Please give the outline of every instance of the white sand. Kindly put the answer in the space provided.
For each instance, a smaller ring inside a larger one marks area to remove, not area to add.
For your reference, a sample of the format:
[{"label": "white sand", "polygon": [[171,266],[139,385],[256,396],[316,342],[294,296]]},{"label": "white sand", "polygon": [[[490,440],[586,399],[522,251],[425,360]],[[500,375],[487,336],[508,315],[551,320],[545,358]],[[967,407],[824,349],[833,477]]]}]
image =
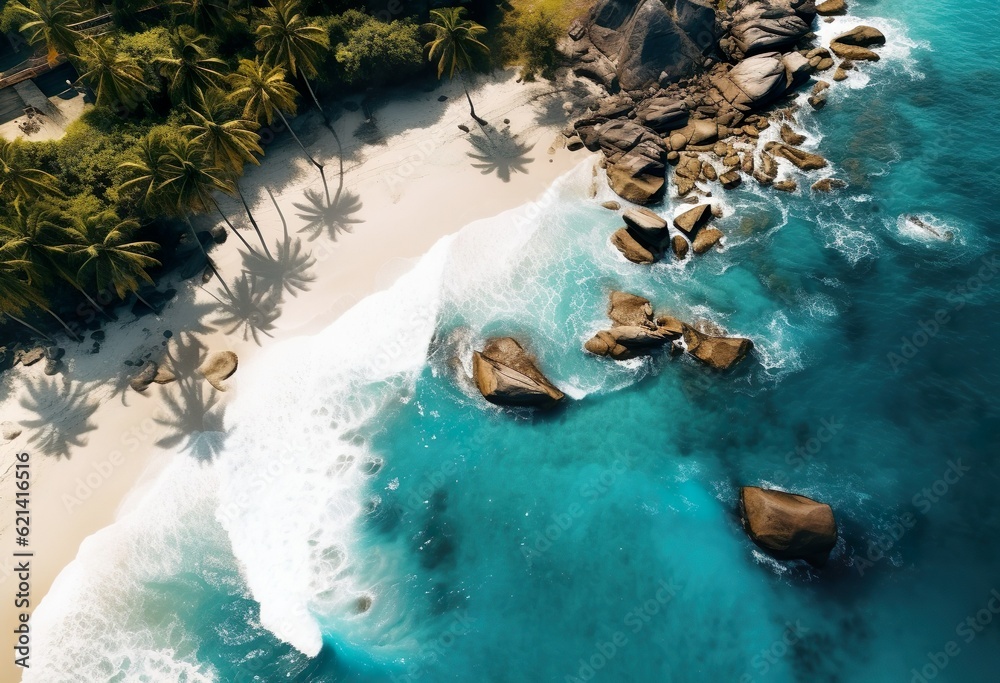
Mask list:
[{"label": "white sand", "polygon": [[[352,233],[340,232],[334,242],[326,231],[302,245],[317,259],[309,289],[295,298],[286,295],[272,334],[275,341],[322,329],[359,299],[390,284],[440,238],[472,222],[534,199],[587,154],[548,149],[569,118],[562,105],[569,99],[579,102],[582,91],[571,96],[553,83],[517,84],[511,71],[481,83],[472,94],[479,114],[502,130],[505,117],[525,150],[484,170],[472,166],[470,137],[456,127],[463,123],[482,136],[470,118],[464,95],[458,84],[446,84],[431,92],[396,92],[376,109],[375,119],[386,143],[379,145],[364,144],[352,135],[362,121],[362,112],[347,113],[335,123],[348,159],[344,193],[360,198]],[[0,494],[0,680],[14,680],[20,675],[12,663],[15,578],[7,574],[13,549],[13,454],[23,449],[32,453],[31,548],[35,554],[31,583],[32,607],[43,597],[57,574],[73,559],[85,538],[127,512],[129,493],[136,494],[171,457],[191,457],[153,444],[168,433],[154,418],[171,415],[164,400],[178,390],[176,384],[150,386],[142,395],[127,387],[126,359],[139,359],[146,351],[162,352],[163,331],[192,331],[210,351],[231,349],[239,355],[242,369],[253,363],[259,347],[252,339],[210,328],[215,301],[191,280],[176,285],[179,295],[158,318],[149,315],[136,321],[124,308],[118,312],[124,322],[107,325],[107,339],[98,355],[88,354],[92,342],[77,344],[64,340],[68,370],[53,379],[43,375],[43,362],[29,368],[19,367],[0,378],[0,422],[38,420],[70,433],[80,430],[79,444],[69,446],[66,457],[45,456],[27,440],[45,427],[26,428],[13,442],[3,443]],[[287,133],[268,146],[265,164],[248,172],[242,186],[273,249],[283,233],[280,217],[262,188],[272,188],[293,236],[306,224],[293,204],[306,202],[306,190],[322,194],[322,182]],[[294,125],[310,152],[326,162],[331,195],[337,190],[336,145],[316,113],[298,119]],[[232,236],[212,253],[219,268],[231,283],[241,274],[240,242]],[[70,379],[83,407],[67,411],[62,379]],[[41,406],[32,411],[20,403],[31,400],[28,385],[40,385]],[[236,201],[223,203],[234,222],[242,213]],[[501,131],[490,130],[495,146],[511,146]],[[256,236],[249,228],[241,233],[259,250]],[[510,167],[509,182],[498,177]],[[441,93],[450,96],[443,104],[436,100]],[[100,428],[87,430],[87,421]]]}]

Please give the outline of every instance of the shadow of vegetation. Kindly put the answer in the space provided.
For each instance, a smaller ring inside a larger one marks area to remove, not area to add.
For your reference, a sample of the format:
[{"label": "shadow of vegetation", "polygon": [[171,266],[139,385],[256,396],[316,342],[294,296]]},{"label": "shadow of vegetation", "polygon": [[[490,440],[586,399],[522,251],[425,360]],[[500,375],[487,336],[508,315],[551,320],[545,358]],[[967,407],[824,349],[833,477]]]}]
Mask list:
[{"label": "shadow of vegetation", "polygon": [[162,448],[179,448],[201,462],[209,462],[222,450],[227,436],[224,427],[225,406],[220,403],[220,395],[197,371],[207,358],[207,349],[194,334],[183,333],[174,337],[168,347],[166,363],[178,379],[174,384],[165,388],[162,413],[154,418],[154,422],[164,428],[165,435],[156,441],[155,445]]},{"label": "shadow of vegetation", "polygon": [[26,384],[27,395],[20,400],[21,407],[35,414],[34,418],[20,422],[21,426],[33,432],[27,441],[45,455],[71,458],[70,448],[86,446],[87,440],[84,435],[98,427],[90,418],[100,405],[93,396],[90,385],[65,379],[45,378],[37,380],[28,380]]},{"label": "shadow of vegetation", "polygon": [[215,296],[220,305],[213,322],[227,334],[232,334],[242,329],[243,340],[253,339],[256,344],[261,345],[260,334],[272,337],[271,332],[274,328],[274,323],[281,314],[281,301],[280,290],[276,292],[271,287],[258,287],[256,279],[245,271],[231,286],[230,291],[218,290]]},{"label": "shadow of vegetation", "polygon": [[[596,108],[601,103],[601,99],[594,94],[582,83],[574,81],[556,90],[539,96],[540,106],[535,122],[536,126],[546,126],[567,125],[573,120],[582,116],[587,108],[592,106]],[[565,106],[567,102],[572,103],[572,108],[568,113]]]},{"label": "shadow of vegetation", "polygon": [[321,192],[307,189],[304,193],[308,203],[294,203],[293,206],[301,211],[296,215],[307,223],[297,232],[309,234],[308,240],[313,241],[325,233],[331,240],[336,241],[338,233],[351,233],[354,225],[362,223],[361,219],[353,217],[363,206],[359,196],[350,191],[343,191],[339,197],[328,202]]},{"label": "shadow of vegetation", "polygon": [[285,235],[283,242],[277,243],[272,259],[258,254],[243,254],[243,268],[253,279],[260,292],[265,291],[280,295],[283,291],[294,297],[310,289],[310,285],[315,281],[315,276],[309,272],[316,262],[311,253],[304,251],[301,239]]},{"label": "shadow of vegetation", "polygon": [[493,131],[488,136],[484,133],[472,132],[468,138],[476,151],[467,153],[469,157],[474,160],[473,167],[480,169],[483,175],[495,174],[504,182],[509,182],[512,173],[527,173],[527,164],[533,160],[526,154],[531,150],[531,146],[512,133],[509,126],[502,129]]}]

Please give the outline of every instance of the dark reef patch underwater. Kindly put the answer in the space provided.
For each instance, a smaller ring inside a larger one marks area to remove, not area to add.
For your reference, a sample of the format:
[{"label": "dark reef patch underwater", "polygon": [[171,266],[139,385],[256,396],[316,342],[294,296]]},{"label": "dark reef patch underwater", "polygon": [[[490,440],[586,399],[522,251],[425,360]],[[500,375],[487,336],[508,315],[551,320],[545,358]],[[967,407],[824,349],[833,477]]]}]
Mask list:
[{"label": "dark reef patch underwater", "polygon": [[[213,469],[178,461],[153,493],[157,513],[130,516],[92,538],[37,612],[37,663],[25,681],[532,681],[988,682],[1000,671],[1000,397],[1000,314],[997,154],[1000,8],[992,0],[940,3],[853,0],[850,11],[887,34],[883,58],[833,87],[825,109],[800,117],[810,148],[825,155],[850,186],[830,195],[777,193],[751,183],[724,195],[726,248],[684,266],[668,261],[645,269],[623,262],[607,243],[611,214],[585,195],[591,169],[577,169],[540,202],[476,224],[436,247],[401,284],[366,305],[393,321],[373,329],[372,358],[359,369],[336,368],[337,334],[299,340],[284,350],[264,394],[238,401],[227,415],[233,430]],[[755,341],[753,354],[730,374],[717,375],[688,358],[664,355],[617,364],[584,354],[581,344],[603,326],[610,288],[636,292],[682,317],[707,317]],[[841,538],[824,568],[769,559],[745,536],[736,511],[741,485],[779,486],[831,504]],[[453,353],[467,354],[487,337],[504,333],[528,340],[546,373],[568,396],[568,405],[549,415],[513,415],[490,407],[456,378]],[[955,237],[935,240],[904,219],[912,214]],[[355,309],[339,324],[358,325],[376,314]]]}]

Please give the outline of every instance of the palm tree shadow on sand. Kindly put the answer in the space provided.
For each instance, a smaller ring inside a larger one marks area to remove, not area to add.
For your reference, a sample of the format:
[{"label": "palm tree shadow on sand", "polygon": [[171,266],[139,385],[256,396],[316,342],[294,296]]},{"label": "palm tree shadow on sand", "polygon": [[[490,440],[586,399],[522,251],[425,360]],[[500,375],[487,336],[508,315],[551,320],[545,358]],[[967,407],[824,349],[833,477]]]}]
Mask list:
[{"label": "palm tree shadow on sand", "polygon": [[466,154],[473,160],[473,167],[480,169],[483,175],[495,174],[504,182],[509,182],[512,173],[527,173],[527,166],[533,159],[527,156],[532,146],[520,139],[518,135],[511,133],[509,126],[489,134],[474,132],[469,135],[469,140],[475,150]]},{"label": "palm tree shadow on sand", "polygon": [[84,446],[88,443],[84,435],[98,427],[90,420],[100,403],[93,397],[92,386],[66,379],[45,378],[26,382],[27,395],[20,400],[21,407],[35,414],[33,418],[22,421],[21,426],[34,432],[27,441],[45,455],[71,458],[71,448]]},{"label": "palm tree shadow on sand", "polygon": [[240,330],[244,340],[253,339],[256,344],[261,345],[260,334],[270,337],[275,327],[274,323],[281,315],[281,294],[270,287],[260,286],[257,280],[250,273],[244,272],[229,290],[218,290],[214,297],[219,303],[219,308],[213,322],[227,334],[233,334]]},{"label": "palm tree shadow on sand", "polygon": [[221,451],[227,436],[224,426],[225,407],[221,404],[219,393],[197,371],[207,356],[207,349],[194,335],[183,333],[175,337],[169,348],[166,361],[178,379],[173,385],[168,385],[164,399],[162,413],[154,418],[155,423],[164,429],[164,435],[156,441],[155,446],[169,449],[178,448],[200,461],[209,462]]},{"label": "palm tree shadow on sand", "polygon": [[283,227],[283,241],[277,244],[273,257],[267,258],[257,254],[243,254],[243,269],[254,278],[257,285],[280,296],[284,291],[293,296],[309,290],[311,283],[315,281],[315,276],[309,272],[316,262],[311,253],[304,251],[301,239],[290,237],[286,220],[272,193],[267,191],[281,219]]},{"label": "palm tree shadow on sand", "polygon": [[325,233],[330,239],[335,241],[339,233],[351,233],[354,225],[364,222],[354,216],[363,206],[359,196],[346,190],[333,200],[328,202],[322,193],[314,190],[306,190],[304,194],[308,203],[296,203],[292,204],[301,212],[296,215],[307,223],[298,232],[309,233],[308,241],[313,241]]}]

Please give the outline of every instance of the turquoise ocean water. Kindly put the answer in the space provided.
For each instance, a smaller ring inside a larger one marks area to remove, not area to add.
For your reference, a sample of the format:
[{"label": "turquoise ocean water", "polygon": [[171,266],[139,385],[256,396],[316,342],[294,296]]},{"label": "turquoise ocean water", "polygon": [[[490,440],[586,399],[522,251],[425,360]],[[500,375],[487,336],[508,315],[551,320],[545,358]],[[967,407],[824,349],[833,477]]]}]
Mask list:
[{"label": "turquoise ocean water", "polygon": [[[724,195],[726,249],[681,266],[667,262],[646,270],[622,261],[606,242],[616,220],[586,193],[591,167],[580,166],[538,202],[476,224],[437,245],[396,287],[365,302],[323,334],[283,344],[247,378],[226,417],[225,449],[210,467],[179,457],[163,474],[139,510],[91,538],[36,612],[36,665],[24,681],[317,681],[657,681],[830,682],[997,681],[1000,674],[999,366],[1000,240],[997,236],[1000,8],[989,2],[853,1],[851,13],[887,33],[882,61],[834,86],[826,109],[798,117],[809,147],[828,157],[849,188],[828,196],[762,191],[752,183]],[[686,358],[657,357],[618,364],[583,354],[582,343],[602,325],[609,288],[644,294],[660,309],[685,319],[706,318],[757,341],[754,355],[729,375],[716,375]],[[824,500],[834,507],[842,538],[823,569],[769,560],[747,540],[735,513],[739,485],[774,485]],[[527,339],[545,372],[575,400],[551,415],[517,415],[490,408],[468,387],[468,352],[496,333]],[[932,239],[900,220],[911,213],[956,236],[950,243]],[[850,16],[820,28],[825,36],[857,22]],[[360,358],[358,329],[373,335]]]}]

